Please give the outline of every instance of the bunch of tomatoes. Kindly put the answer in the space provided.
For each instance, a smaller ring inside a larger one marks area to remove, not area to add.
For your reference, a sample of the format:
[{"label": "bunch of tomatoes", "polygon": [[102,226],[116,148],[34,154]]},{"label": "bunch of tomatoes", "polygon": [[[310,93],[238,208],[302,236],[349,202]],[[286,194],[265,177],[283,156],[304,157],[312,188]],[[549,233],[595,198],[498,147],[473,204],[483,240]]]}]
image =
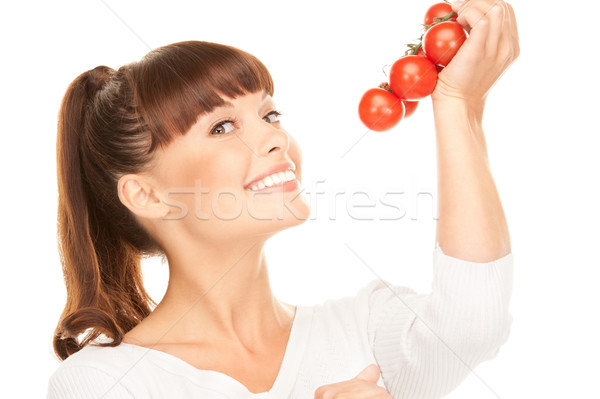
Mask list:
[{"label": "bunch of tomatoes", "polygon": [[389,83],[383,83],[377,88],[369,89],[362,97],[359,104],[359,117],[366,127],[375,131],[385,131],[391,129],[403,119],[413,114],[417,107],[418,101],[430,95],[435,88],[439,72],[448,65],[467,38],[467,33],[464,29],[456,20],[457,16],[452,10],[449,2],[433,4],[427,11],[424,20],[424,31],[417,44],[409,44],[404,56],[397,60],[391,67],[389,73]]}]

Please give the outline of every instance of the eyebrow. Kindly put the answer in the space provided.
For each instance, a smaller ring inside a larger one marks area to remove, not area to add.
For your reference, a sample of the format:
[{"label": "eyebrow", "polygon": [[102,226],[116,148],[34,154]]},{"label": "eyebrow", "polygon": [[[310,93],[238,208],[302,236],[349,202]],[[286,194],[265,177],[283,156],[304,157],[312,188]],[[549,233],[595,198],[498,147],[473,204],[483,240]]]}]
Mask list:
[{"label": "eyebrow", "polygon": [[[231,108],[235,106],[230,102],[224,100],[224,104],[217,107],[216,108],[222,107]],[[266,99],[269,94],[266,90],[263,90],[263,94],[262,101],[263,103],[265,99]]]}]

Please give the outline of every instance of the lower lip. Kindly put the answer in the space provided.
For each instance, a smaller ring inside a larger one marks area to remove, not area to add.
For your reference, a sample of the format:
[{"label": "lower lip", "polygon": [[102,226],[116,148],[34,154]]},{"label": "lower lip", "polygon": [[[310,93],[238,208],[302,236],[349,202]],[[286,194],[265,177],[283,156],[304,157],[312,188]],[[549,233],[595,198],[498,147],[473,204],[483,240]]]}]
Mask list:
[{"label": "lower lip", "polygon": [[249,189],[248,191],[253,192],[272,192],[281,191],[288,192],[293,191],[299,188],[300,184],[298,180],[294,178],[294,180],[289,181],[282,184],[274,185],[270,187],[266,187],[262,189],[257,190],[253,190]]}]

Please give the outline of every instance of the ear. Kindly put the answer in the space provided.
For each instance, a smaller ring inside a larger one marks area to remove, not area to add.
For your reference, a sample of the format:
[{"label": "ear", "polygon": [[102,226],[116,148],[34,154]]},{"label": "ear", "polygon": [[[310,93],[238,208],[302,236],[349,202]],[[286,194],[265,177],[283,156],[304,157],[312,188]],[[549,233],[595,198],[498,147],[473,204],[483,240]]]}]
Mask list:
[{"label": "ear", "polygon": [[167,215],[169,211],[168,207],[160,199],[156,192],[152,187],[148,180],[140,175],[134,174],[128,174],[121,177],[118,182],[118,195],[121,202],[132,212],[136,215],[143,218],[154,219],[161,218]]}]

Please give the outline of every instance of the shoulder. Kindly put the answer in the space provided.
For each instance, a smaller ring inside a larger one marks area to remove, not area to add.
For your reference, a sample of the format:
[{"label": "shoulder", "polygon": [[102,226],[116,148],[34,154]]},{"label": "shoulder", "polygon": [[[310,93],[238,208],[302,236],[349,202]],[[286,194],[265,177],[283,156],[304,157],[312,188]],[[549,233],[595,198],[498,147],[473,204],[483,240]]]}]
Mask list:
[{"label": "shoulder", "polygon": [[[91,343],[63,361],[49,378],[48,383],[48,398],[96,398],[101,396],[106,399],[111,398],[126,398],[130,399],[133,397],[127,385],[129,380],[128,372],[140,359],[139,354],[122,345],[114,347],[104,347]],[[98,341],[106,341],[102,339]]]},{"label": "shoulder", "polygon": [[95,368],[110,373],[118,373],[125,370],[128,364],[136,360],[136,354],[125,346],[121,345],[113,347],[97,345],[99,343],[110,342],[110,340],[104,339],[100,339],[88,345],[72,355],[62,362],[59,368],[67,368],[82,367]]}]

